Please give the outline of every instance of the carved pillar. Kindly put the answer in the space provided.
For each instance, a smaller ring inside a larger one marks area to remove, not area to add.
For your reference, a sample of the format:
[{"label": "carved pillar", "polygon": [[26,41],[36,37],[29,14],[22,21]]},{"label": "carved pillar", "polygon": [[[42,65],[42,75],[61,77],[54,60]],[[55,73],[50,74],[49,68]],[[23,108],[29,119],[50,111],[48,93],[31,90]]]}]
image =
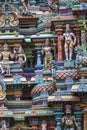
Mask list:
[{"label": "carved pillar", "polygon": [[87,130],[87,103],[86,103],[83,109],[83,115],[84,113],[83,118],[83,123],[84,127],[83,125],[84,130]]},{"label": "carved pillar", "polygon": [[57,31],[58,37],[58,61],[62,61],[63,60],[62,49],[63,49],[62,46],[63,46],[61,37],[63,29],[58,29],[58,33]]},{"label": "carved pillar", "polygon": [[[83,24],[81,27],[81,46],[82,46],[84,51],[86,52],[87,47],[86,40],[86,36],[87,38],[85,30]],[[82,20],[82,22],[83,22],[83,21]],[[82,23],[81,22],[81,24],[82,24]]]},{"label": "carved pillar", "polygon": [[56,126],[57,124],[57,130],[62,130],[62,126],[61,122],[62,116],[63,115],[62,108],[56,108],[54,111],[55,119],[57,123]]},{"label": "carved pillar", "polygon": [[81,35],[80,28],[78,26],[74,28],[76,39],[76,46],[80,46],[81,42]]},{"label": "carved pillar", "polygon": [[87,130],[87,114],[84,114],[84,130]]}]

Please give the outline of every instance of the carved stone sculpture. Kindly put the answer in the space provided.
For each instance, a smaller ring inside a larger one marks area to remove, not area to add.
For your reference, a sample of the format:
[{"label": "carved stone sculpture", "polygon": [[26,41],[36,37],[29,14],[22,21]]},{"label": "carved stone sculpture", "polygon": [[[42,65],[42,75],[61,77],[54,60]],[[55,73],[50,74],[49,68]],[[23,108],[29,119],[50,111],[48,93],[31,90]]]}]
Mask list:
[{"label": "carved stone sculpture", "polygon": [[6,125],[6,121],[4,120],[3,119],[2,124],[1,130],[7,130]]},{"label": "carved stone sculpture", "polygon": [[3,46],[3,50],[0,55],[0,59],[4,65],[5,64],[11,63],[11,59],[12,57],[11,53],[8,49],[8,44],[6,42]]},{"label": "carved stone sculpture", "polygon": [[3,90],[1,84],[0,86],[0,100],[4,100],[6,96],[6,92],[4,91]]},{"label": "carved stone sculpture", "polygon": [[73,32],[72,33],[69,25],[70,24],[66,24],[66,29],[64,34],[63,32],[63,37],[61,38],[65,40],[65,42],[64,47],[66,60],[72,60],[73,48],[73,47],[76,43],[76,38]]},{"label": "carved stone sculpture", "polygon": [[46,121],[43,121],[41,125],[41,130],[47,130],[47,125]]},{"label": "carved stone sculpture", "polygon": [[44,67],[46,71],[50,71],[50,64],[53,58],[52,51],[51,53],[52,47],[49,46],[49,39],[46,39],[45,44],[44,48],[43,46],[41,53],[42,51],[42,55],[44,55]]},{"label": "carved stone sculpture", "polygon": [[72,114],[71,108],[72,109],[71,105],[65,105],[65,114],[62,118],[62,123],[64,130],[75,130],[75,126],[77,129],[78,130],[80,130],[80,128],[79,128],[77,123],[76,120],[75,116],[73,115]]}]

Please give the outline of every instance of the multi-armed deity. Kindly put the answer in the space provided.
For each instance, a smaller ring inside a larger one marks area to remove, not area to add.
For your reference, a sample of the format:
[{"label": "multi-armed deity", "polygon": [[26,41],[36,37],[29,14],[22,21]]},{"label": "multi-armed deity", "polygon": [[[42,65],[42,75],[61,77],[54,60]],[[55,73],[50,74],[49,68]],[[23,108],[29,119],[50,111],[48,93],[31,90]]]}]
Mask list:
[{"label": "multi-armed deity", "polygon": [[65,51],[65,54],[66,60],[72,60],[73,48],[73,47],[76,43],[76,38],[73,32],[71,31],[70,26],[69,24],[66,24],[66,28],[64,33],[63,34],[62,39],[66,40],[65,41],[64,47]]},{"label": "multi-armed deity", "polygon": [[71,105],[67,104],[66,106],[65,104],[65,114],[62,118],[62,123],[64,130],[75,130],[75,126],[77,129],[78,130],[80,130],[80,128],[79,128],[77,123],[76,120],[75,116],[73,115],[72,114],[72,110],[70,109],[72,109]]},{"label": "multi-armed deity", "polygon": [[52,47],[49,46],[49,39],[46,39],[45,44],[44,48],[43,46],[41,53],[42,51],[42,55],[44,55],[44,67],[46,71],[49,71],[50,69],[50,64],[53,59],[52,51]]}]

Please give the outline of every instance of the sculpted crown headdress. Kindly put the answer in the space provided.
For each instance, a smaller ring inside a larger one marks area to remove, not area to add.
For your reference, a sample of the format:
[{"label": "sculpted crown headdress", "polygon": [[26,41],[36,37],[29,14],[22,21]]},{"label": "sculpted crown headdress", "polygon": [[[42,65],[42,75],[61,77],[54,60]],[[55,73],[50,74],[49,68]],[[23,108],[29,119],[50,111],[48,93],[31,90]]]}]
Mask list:
[{"label": "sculpted crown headdress", "polygon": [[65,106],[65,112],[67,113],[71,113],[72,106],[68,104],[66,105]]},{"label": "sculpted crown headdress", "polygon": [[5,42],[3,46],[4,48],[8,47],[8,44],[6,43]]}]

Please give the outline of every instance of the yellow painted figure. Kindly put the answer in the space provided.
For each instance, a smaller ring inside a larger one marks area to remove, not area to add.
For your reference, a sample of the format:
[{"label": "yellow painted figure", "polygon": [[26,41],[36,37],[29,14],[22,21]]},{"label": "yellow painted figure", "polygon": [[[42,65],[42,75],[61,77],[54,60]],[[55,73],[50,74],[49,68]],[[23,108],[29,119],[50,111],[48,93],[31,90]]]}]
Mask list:
[{"label": "yellow painted figure", "polygon": [[0,100],[4,100],[6,96],[6,92],[2,90],[2,86],[0,84]]},{"label": "yellow painted figure", "polygon": [[49,46],[49,39],[46,39],[45,44],[45,45],[42,49],[42,53],[44,56],[44,67],[46,71],[50,71],[50,62],[52,61],[53,57],[51,50],[52,50],[52,47]]}]

